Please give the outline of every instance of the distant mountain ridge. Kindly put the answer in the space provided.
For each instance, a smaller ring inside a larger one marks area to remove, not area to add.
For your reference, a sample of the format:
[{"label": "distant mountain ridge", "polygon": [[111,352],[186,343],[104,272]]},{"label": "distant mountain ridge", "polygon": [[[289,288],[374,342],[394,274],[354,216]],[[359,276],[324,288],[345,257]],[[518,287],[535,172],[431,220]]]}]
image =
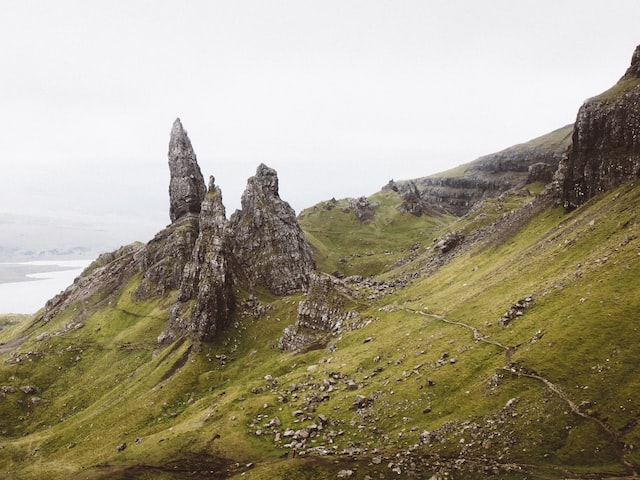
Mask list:
[{"label": "distant mountain ridge", "polygon": [[485,199],[497,196],[518,185],[535,181],[550,182],[563,157],[567,153],[573,133],[573,123],[527,142],[510,147],[499,152],[487,155],[448,171],[416,179],[390,182],[385,188],[394,188],[404,195],[419,193],[419,201],[427,207],[436,207],[458,216],[463,215],[479,202]]}]

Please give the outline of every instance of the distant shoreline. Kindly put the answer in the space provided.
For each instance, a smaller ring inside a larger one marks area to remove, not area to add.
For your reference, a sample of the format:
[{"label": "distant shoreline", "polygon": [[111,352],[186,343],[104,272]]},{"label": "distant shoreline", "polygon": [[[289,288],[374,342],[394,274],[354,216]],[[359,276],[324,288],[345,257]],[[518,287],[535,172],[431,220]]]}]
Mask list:
[{"label": "distant shoreline", "polygon": [[0,284],[9,283],[31,282],[36,281],[42,281],[43,278],[28,277],[29,275],[71,270],[77,269],[79,267],[51,264],[17,263],[0,263]]}]

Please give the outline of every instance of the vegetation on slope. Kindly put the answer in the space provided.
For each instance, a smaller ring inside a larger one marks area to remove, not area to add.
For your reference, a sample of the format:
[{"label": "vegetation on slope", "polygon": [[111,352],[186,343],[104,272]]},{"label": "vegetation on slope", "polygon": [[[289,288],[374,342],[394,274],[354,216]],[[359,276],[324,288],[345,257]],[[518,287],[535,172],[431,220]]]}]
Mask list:
[{"label": "vegetation on slope", "polygon": [[[247,292],[237,292],[241,302],[230,328],[213,342],[196,346],[185,340],[161,349],[154,341],[164,327],[176,293],[144,302],[134,302],[131,295],[141,279],[136,277],[120,292],[100,292],[45,324],[22,323],[0,332],[0,342],[24,340],[0,355],[0,477],[12,479],[59,478],[248,478],[252,479],[303,478],[428,478],[433,474],[468,479],[492,474],[502,478],[545,478],[625,476],[637,469],[640,457],[633,445],[639,445],[637,379],[640,297],[635,286],[640,275],[639,186],[628,184],[569,213],[534,200],[538,185],[487,202],[463,219],[415,217],[395,210],[401,200],[391,191],[369,199],[379,203],[374,221],[361,223],[338,206],[305,211],[301,223],[314,247],[321,270],[351,275],[411,278],[407,285],[357,303],[364,327],[336,336],[326,348],[281,354],[276,345],[285,327],[294,323],[301,294],[276,298],[264,292],[253,292],[261,307],[256,309]],[[460,231],[465,242],[446,254],[434,248],[433,238]],[[306,435],[305,448],[292,458],[291,439]],[[525,298],[521,308],[506,321],[503,313]]]}]

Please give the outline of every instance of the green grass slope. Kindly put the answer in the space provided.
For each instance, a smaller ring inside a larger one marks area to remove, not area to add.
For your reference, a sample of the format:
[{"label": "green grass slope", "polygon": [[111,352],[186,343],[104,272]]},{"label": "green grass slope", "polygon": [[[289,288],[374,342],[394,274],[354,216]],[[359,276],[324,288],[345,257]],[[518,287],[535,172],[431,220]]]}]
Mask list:
[{"label": "green grass slope", "polygon": [[[0,354],[0,479],[242,478],[246,479],[429,478],[433,475],[452,478],[579,478],[628,477],[638,470],[640,434],[637,366],[640,361],[640,295],[636,284],[640,276],[640,186],[629,184],[593,200],[569,214],[555,207],[527,207],[539,189],[535,186],[488,202],[465,218],[423,218],[397,212],[398,199],[392,191],[378,194],[375,220],[362,224],[339,207],[306,211],[301,221],[317,253],[320,268],[343,275],[374,275],[388,279],[413,273],[407,286],[357,304],[365,327],[336,336],[326,348],[281,354],[276,341],[295,320],[301,294],[285,297],[257,294],[265,312],[256,318],[241,305],[248,293],[237,290],[240,305],[230,328],[215,341],[196,348],[186,340],[160,349],[154,340],[164,327],[175,293],[138,304],[131,296],[140,279],[134,277],[120,292],[101,293],[44,324],[19,323],[0,331],[0,340],[6,348]],[[433,248],[433,239],[447,231],[462,232],[468,243],[445,255]],[[529,298],[505,325],[499,320],[512,305]],[[292,459],[291,440],[305,438],[305,444]]]}]

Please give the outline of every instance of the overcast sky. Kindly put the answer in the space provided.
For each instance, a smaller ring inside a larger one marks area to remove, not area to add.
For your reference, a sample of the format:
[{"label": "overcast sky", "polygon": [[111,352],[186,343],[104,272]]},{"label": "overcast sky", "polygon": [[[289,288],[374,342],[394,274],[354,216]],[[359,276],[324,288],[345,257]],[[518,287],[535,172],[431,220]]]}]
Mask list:
[{"label": "overcast sky", "polygon": [[180,117],[192,141],[205,178],[212,174],[221,188],[228,215],[238,206],[247,179],[262,161],[279,172],[281,197],[298,211],[322,200],[373,194],[390,179],[413,178],[435,173],[530,139],[572,122],[582,101],[607,89],[624,73],[639,38],[640,1],[636,0],[375,1],[161,0],[56,1],[0,0],[0,102],[1,214],[54,216],[119,234],[123,243],[137,239],[145,241],[169,222],[167,148],[173,119]]}]

